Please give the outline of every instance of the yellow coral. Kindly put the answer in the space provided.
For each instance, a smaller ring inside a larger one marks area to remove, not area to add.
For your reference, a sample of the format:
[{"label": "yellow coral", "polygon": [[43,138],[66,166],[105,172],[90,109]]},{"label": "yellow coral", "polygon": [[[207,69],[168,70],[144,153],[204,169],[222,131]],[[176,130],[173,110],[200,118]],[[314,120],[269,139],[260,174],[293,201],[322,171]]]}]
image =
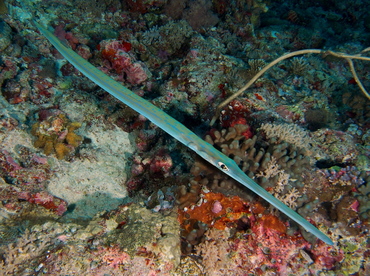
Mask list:
[{"label": "yellow coral", "polygon": [[58,159],[63,159],[71,153],[71,150],[66,144],[62,143],[56,143],[54,146],[55,152]]},{"label": "yellow coral", "polygon": [[32,125],[31,132],[32,135],[38,137],[34,142],[34,146],[43,149],[44,154],[49,155],[55,153],[58,159],[63,159],[71,153],[73,149],[77,147],[82,143],[83,137],[77,135],[74,131],[81,127],[81,124],[77,122],[71,122],[64,114],[60,114],[56,116],[51,116],[47,119],[41,122],[38,122]]},{"label": "yellow coral", "polygon": [[81,127],[81,123],[77,122],[71,122],[68,126],[68,131],[71,132],[76,130]]},{"label": "yellow coral", "polygon": [[50,140],[46,140],[48,141],[45,141],[44,145],[43,150],[46,155],[50,155],[51,154],[54,152],[54,146],[52,141]]},{"label": "yellow coral", "polygon": [[44,148],[46,141],[46,140],[44,135],[39,135],[37,140],[34,142],[34,146],[38,148]]},{"label": "yellow coral", "polygon": [[68,144],[74,147],[78,147],[82,141],[82,137],[78,135],[73,132],[68,132],[68,134],[66,136],[66,140]]}]

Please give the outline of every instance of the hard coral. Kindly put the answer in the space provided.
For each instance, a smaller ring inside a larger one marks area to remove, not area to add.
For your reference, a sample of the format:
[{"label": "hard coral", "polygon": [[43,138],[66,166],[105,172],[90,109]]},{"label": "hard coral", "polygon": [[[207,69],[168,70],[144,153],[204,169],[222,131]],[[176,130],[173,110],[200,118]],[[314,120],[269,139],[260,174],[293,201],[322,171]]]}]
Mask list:
[{"label": "hard coral", "polygon": [[[194,177],[191,181],[189,186],[179,186],[177,201],[181,208],[185,208],[187,222],[183,221],[183,251],[188,253],[193,250],[193,246],[199,243],[202,239],[204,232],[210,227],[221,229],[228,227],[235,229],[246,229],[250,223],[250,213],[261,214],[266,210],[256,203],[251,211],[240,202],[253,199],[244,187],[201,160],[197,160],[191,169],[191,173]],[[271,139],[264,141],[262,135],[247,139],[244,134],[250,127],[246,125],[237,125],[220,131],[212,131],[205,140],[221,150],[225,154],[231,157],[241,166],[242,170],[269,191],[281,197],[289,205],[294,207],[302,203],[297,199],[300,195],[302,187],[302,182],[301,174],[305,167],[309,165],[309,161],[302,151],[288,143],[281,142]],[[263,216],[259,221],[263,229],[271,229],[280,233],[285,233],[286,227],[276,216]],[[202,187],[208,187],[214,192],[220,192],[225,195],[209,193],[198,195]],[[295,179],[294,184],[289,181],[290,176]],[[241,204],[237,209],[235,205],[237,201]],[[232,196],[236,195],[242,197],[228,197],[224,195]],[[278,173],[271,173],[275,168]]]},{"label": "hard coral", "polygon": [[42,148],[45,154],[48,155],[55,153],[58,159],[64,159],[74,151],[76,147],[80,145],[83,139],[82,136],[77,135],[75,132],[81,125],[80,123],[76,122],[72,122],[63,114],[59,114],[50,116],[40,122],[36,122],[32,127],[31,132],[32,135],[37,137],[34,143],[35,147]]},{"label": "hard coral", "polygon": [[140,84],[147,80],[150,73],[143,63],[136,61],[135,57],[128,52],[131,50],[131,44],[127,42],[123,41],[111,40],[103,41],[100,43],[98,48],[102,50],[102,57],[110,63],[110,67],[115,70],[119,74],[125,74],[128,82],[134,85]]},{"label": "hard coral", "polygon": [[[249,139],[245,139],[244,132],[250,127],[243,125],[236,125],[227,129],[223,129],[220,131],[216,131],[206,136],[205,140],[221,150],[225,154],[233,158],[235,162],[241,166],[242,170],[252,177],[263,171],[267,170],[272,159],[276,159],[278,165],[280,170],[289,171],[289,174],[296,179],[301,179],[300,175],[303,169],[309,164],[309,160],[304,151],[297,148],[289,143],[283,142],[279,142],[274,139],[269,139],[266,143],[261,135],[256,135]],[[226,178],[219,174],[215,171],[206,165],[201,165],[198,161],[192,168],[193,175],[198,177],[205,178],[210,177],[208,180],[211,188],[220,191],[229,192],[239,187],[233,180]],[[257,181],[266,188],[278,182],[278,175],[267,179],[263,177]]]},{"label": "hard coral", "polygon": [[189,39],[193,33],[193,31],[189,24],[185,20],[181,20],[176,22],[170,21],[166,24],[160,27],[155,26],[146,31],[142,34],[141,41],[143,45],[150,51],[148,52],[156,53],[159,59],[154,59],[158,62],[162,62],[166,60],[171,56],[175,55],[176,53],[180,53],[182,48],[188,48]]}]

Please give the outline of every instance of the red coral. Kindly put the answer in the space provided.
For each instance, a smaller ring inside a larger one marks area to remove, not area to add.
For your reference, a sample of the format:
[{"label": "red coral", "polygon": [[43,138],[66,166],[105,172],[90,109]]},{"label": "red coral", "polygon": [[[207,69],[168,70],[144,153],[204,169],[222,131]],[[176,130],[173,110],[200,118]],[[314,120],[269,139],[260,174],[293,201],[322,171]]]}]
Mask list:
[{"label": "red coral", "polygon": [[[225,109],[221,111],[221,121],[222,127],[231,127],[237,125],[235,124],[240,124],[247,125],[247,118],[251,113],[250,109],[240,101],[236,100],[233,100]],[[249,136],[250,133],[249,132],[247,136]],[[246,137],[247,139],[251,137]]]},{"label": "red coral", "polygon": [[140,189],[143,185],[143,179],[135,177],[132,177],[127,181],[125,185],[126,185],[127,190],[130,196],[132,195],[132,193]]},{"label": "red coral", "polygon": [[150,162],[150,173],[153,174],[161,174],[165,177],[168,176],[173,165],[172,159],[169,154],[166,153],[160,150]]},{"label": "red coral", "polygon": [[77,38],[70,32],[66,32],[64,28],[65,26],[64,24],[60,24],[55,27],[54,32],[55,36],[59,38],[61,41],[66,42],[70,45],[73,50],[75,50],[77,45],[79,42]]},{"label": "red coral", "polygon": [[66,212],[67,208],[67,203],[61,199],[58,198],[53,196],[47,192],[45,191],[40,191],[42,192],[35,193],[23,192],[19,193],[19,198],[22,199],[27,200],[28,202],[36,204],[42,206],[47,209],[54,211],[57,215],[62,215]]},{"label": "red coral", "polygon": [[119,74],[124,73],[128,82],[132,84],[140,84],[148,79],[148,74],[142,63],[135,61],[134,56],[128,53],[131,49],[131,44],[124,41],[120,41],[114,40],[112,41],[102,41],[99,45],[98,49],[102,49],[102,57],[110,62],[110,66]]}]

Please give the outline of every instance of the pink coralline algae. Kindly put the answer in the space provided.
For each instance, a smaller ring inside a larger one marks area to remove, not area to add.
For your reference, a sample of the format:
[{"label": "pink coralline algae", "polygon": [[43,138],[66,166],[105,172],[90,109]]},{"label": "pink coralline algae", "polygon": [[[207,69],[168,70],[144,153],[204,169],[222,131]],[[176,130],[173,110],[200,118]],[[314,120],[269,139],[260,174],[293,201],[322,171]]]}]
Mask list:
[{"label": "pink coralline algae", "polygon": [[137,156],[134,158],[134,163],[131,169],[132,175],[135,176],[141,175],[143,173],[149,170],[150,175],[163,175],[164,177],[168,176],[171,169],[173,165],[172,159],[169,154],[162,151],[158,151],[153,157],[147,158],[142,159],[141,157]]},{"label": "pink coralline algae", "polygon": [[277,275],[287,275],[295,271],[303,270],[307,262],[311,262],[312,271],[319,270],[328,270],[332,269],[344,259],[343,252],[338,251],[325,244],[320,242],[314,247],[299,235],[291,237],[278,231],[264,227],[264,223],[256,223],[252,225],[252,235],[248,235],[245,239],[236,240],[232,246],[232,250],[241,258],[240,263],[243,263],[243,270],[253,272],[259,275],[264,275],[261,268],[280,273]]},{"label": "pink coralline algae", "polygon": [[129,52],[131,49],[131,44],[127,42],[114,40],[110,40],[106,41],[102,41],[97,48],[102,51],[102,57],[111,64],[105,66],[110,67],[115,70],[117,74],[125,74],[126,78],[128,82],[134,85],[140,84],[147,80],[149,72],[146,68],[143,63],[136,61],[135,57]]},{"label": "pink coralline algae", "polygon": [[39,188],[42,182],[49,178],[51,174],[48,164],[39,163],[42,159],[34,156],[34,154],[29,156],[30,160],[31,161],[25,161],[21,163],[25,164],[27,162],[27,166],[23,166],[19,164],[19,161],[15,160],[13,156],[5,150],[1,150],[0,153],[0,164],[1,168],[0,171],[0,176],[4,177],[8,179],[13,183],[19,185],[26,186],[28,190],[35,188]]},{"label": "pink coralline algae", "polygon": [[47,192],[46,191],[43,191],[35,193],[24,192],[19,194],[21,199],[27,200],[28,202],[43,206],[45,208],[54,212],[58,215],[62,215],[66,212],[67,208],[67,203],[61,199],[58,198],[53,196]]},{"label": "pink coralline algae", "polygon": [[158,150],[153,152],[149,155],[145,154],[138,154],[134,156],[133,160],[133,164],[131,168],[131,175],[130,179],[125,183],[129,193],[136,191],[144,186],[144,183],[148,183],[149,178],[151,182],[155,181],[166,182],[163,180],[171,176],[171,171],[173,167],[173,161],[170,155],[163,149]]},{"label": "pink coralline algae", "polygon": [[161,152],[158,152],[158,153],[155,157],[150,160],[150,172],[153,174],[161,174],[165,177],[168,176],[173,164],[172,160],[169,154]]},{"label": "pink coralline algae", "polygon": [[60,24],[56,26],[54,30],[54,34],[62,41],[64,42],[68,42],[72,49],[76,50],[77,45],[79,42],[77,38],[70,32],[66,32],[64,28],[65,27],[64,24]]},{"label": "pink coralline algae", "polygon": [[119,246],[113,246],[115,247],[103,248],[99,248],[96,254],[101,256],[103,262],[111,267],[116,269],[120,266],[127,263],[131,260],[130,256],[126,253],[121,251],[118,247]]},{"label": "pink coralline algae", "polygon": [[42,206],[47,209],[52,211],[58,215],[62,215],[67,209],[67,203],[61,199],[55,197],[44,191],[45,181],[50,178],[52,173],[46,159],[31,152],[26,147],[21,147],[17,150],[22,156],[19,160],[15,159],[10,153],[4,150],[0,151],[0,164],[1,168],[0,172],[0,176],[7,179],[14,185],[5,186],[1,193],[0,199],[7,202],[6,208],[10,210],[18,210],[22,209],[21,201],[25,200],[33,204],[36,204]]}]

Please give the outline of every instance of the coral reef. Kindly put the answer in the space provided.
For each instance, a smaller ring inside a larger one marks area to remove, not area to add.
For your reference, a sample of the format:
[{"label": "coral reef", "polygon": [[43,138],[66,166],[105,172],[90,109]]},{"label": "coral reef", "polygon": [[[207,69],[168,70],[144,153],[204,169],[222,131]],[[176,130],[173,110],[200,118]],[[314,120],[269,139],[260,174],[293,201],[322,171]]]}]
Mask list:
[{"label": "coral reef", "polygon": [[[216,194],[206,191],[201,194],[202,201],[180,213],[180,221],[183,227],[182,235],[195,244],[195,251],[197,255],[202,257],[201,262],[207,272],[216,275],[245,275],[246,271],[255,273],[259,275],[267,275],[273,273],[284,275],[293,271],[303,273],[309,270],[317,273],[331,270],[343,262],[341,271],[345,273],[359,269],[358,262],[364,258],[366,249],[354,246],[353,241],[343,241],[343,245],[347,243],[356,253],[356,264],[350,264],[348,253],[352,249],[337,250],[321,243],[313,246],[303,239],[298,233],[288,234],[286,225],[275,216],[267,213],[261,204],[251,205],[237,197],[227,198],[220,194]],[[224,208],[216,214],[214,208],[215,202]],[[206,226],[201,227],[194,221],[201,220]],[[361,245],[367,239],[363,236],[358,241]]]},{"label": "coral reef", "polygon": [[[38,273],[69,274],[80,273],[90,275],[100,275],[106,273],[117,275],[169,275],[169,272],[174,270],[180,262],[180,253],[178,243],[179,239],[178,235],[179,231],[175,216],[164,216],[160,214],[154,214],[150,211],[135,204],[123,205],[112,213],[101,214],[94,217],[88,224],[84,225],[73,223],[51,222],[36,222],[28,226],[27,230],[17,236],[14,242],[0,245],[1,260],[0,265],[0,271],[2,275],[11,275],[25,273],[30,270]],[[142,229],[143,225],[149,230],[145,233],[136,229]],[[86,254],[81,254],[84,250]]]},{"label": "coral reef", "polygon": [[[254,179],[278,198],[292,208],[300,207],[307,201],[307,197],[302,195],[306,193],[304,186],[303,172],[310,167],[310,161],[309,157],[305,155],[305,151],[301,150],[289,143],[282,141],[278,142],[275,138],[271,138],[266,142],[256,136],[252,138],[246,138],[244,134],[250,127],[245,125],[236,125],[226,130],[218,131],[214,131],[207,135],[206,140],[221,150],[225,154],[233,158],[248,175]],[[190,170],[194,177],[190,184],[181,186],[178,190],[178,203],[181,208],[194,208],[196,214],[212,219],[210,215],[212,209],[216,209],[216,207],[211,207],[216,201],[221,202],[219,199],[210,199],[206,197],[203,198],[198,195],[202,186],[206,186],[215,192],[220,192],[230,196],[237,195],[248,201],[253,199],[249,193],[235,181],[225,176],[216,169],[198,159]],[[184,227],[185,231],[184,237],[186,252],[192,251],[193,245],[199,244],[204,234],[211,222],[199,217],[195,217],[191,224]],[[203,203],[203,199],[207,216],[193,207]],[[186,227],[198,229],[194,232],[188,231]],[[217,223],[213,221],[212,226],[217,228]],[[232,223],[227,225],[233,229]],[[297,134],[291,133],[292,137]]]},{"label": "coral reef", "polygon": [[41,122],[37,122],[34,124],[32,126],[31,134],[37,138],[34,143],[34,146],[38,148],[42,148],[44,153],[48,155],[55,153],[56,157],[59,159],[63,159],[69,156],[82,142],[83,138],[75,133],[76,130],[81,127],[81,124],[77,122],[72,122],[66,118],[65,114],[52,115],[43,118]]},{"label": "coral reef", "polygon": [[[131,175],[130,179],[126,182],[126,186],[130,194],[133,195],[134,191],[143,190],[147,193],[151,194],[155,190],[163,187],[170,184],[173,180],[173,162],[171,157],[169,153],[160,149],[156,151],[152,151],[140,154],[134,155],[131,170]],[[146,185],[150,181],[150,186]]]},{"label": "coral reef", "polygon": [[[41,206],[60,216],[64,214],[67,209],[67,205],[66,201],[54,196],[45,190],[47,181],[52,177],[53,171],[48,163],[46,158],[40,156],[30,149],[31,145],[29,140],[27,143],[29,147],[17,144],[13,147],[8,147],[12,143],[22,142],[22,133],[17,133],[17,131],[12,131],[16,133],[6,133],[10,136],[5,137],[1,135],[2,146],[0,150],[0,163],[1,167],[0,174],[1,185],[0,190],[0,199],[2,202],[2,209],[4,213],[4,217],[8,217],[9,214],[22,213],[33,209],[32,205],[25,204],[24,201]],[[6,151],[3,147],[7,147],[11,152]]]},{"label": "coral reef", "polygon": [[[348,1],[258,0],[185,0],[98,0],[88,6],[85,1],[25,1],[7,0],[5,13],[0,0],[0,240],[0,275],[235,275],[370,275],[368,239],[370,210],[369,103],[359,90],[355,79],[344,60],[333,56],[322,57],[311,55],[284,61],[269,70],[246,91],[223,108],[213,128],[208,126],[217,106],[229,96],[233,95],[267,64],[284,54],[306,48],[326,49],[342,53],[359,53],[368,47],[370,19],[365,1]],[[55,30],[54,34],[92,64],[166,112],[235,160],[244,171],[263,187],[315,225],[333,240],[334,246],[325,245],[219,171],[200,160],[142,116],[121,103],[86,79],[48,43],[28,20],[35,17]],[[354,63],[357,74],[365,88],[369,88],[369,62],[359,60]]]}]

